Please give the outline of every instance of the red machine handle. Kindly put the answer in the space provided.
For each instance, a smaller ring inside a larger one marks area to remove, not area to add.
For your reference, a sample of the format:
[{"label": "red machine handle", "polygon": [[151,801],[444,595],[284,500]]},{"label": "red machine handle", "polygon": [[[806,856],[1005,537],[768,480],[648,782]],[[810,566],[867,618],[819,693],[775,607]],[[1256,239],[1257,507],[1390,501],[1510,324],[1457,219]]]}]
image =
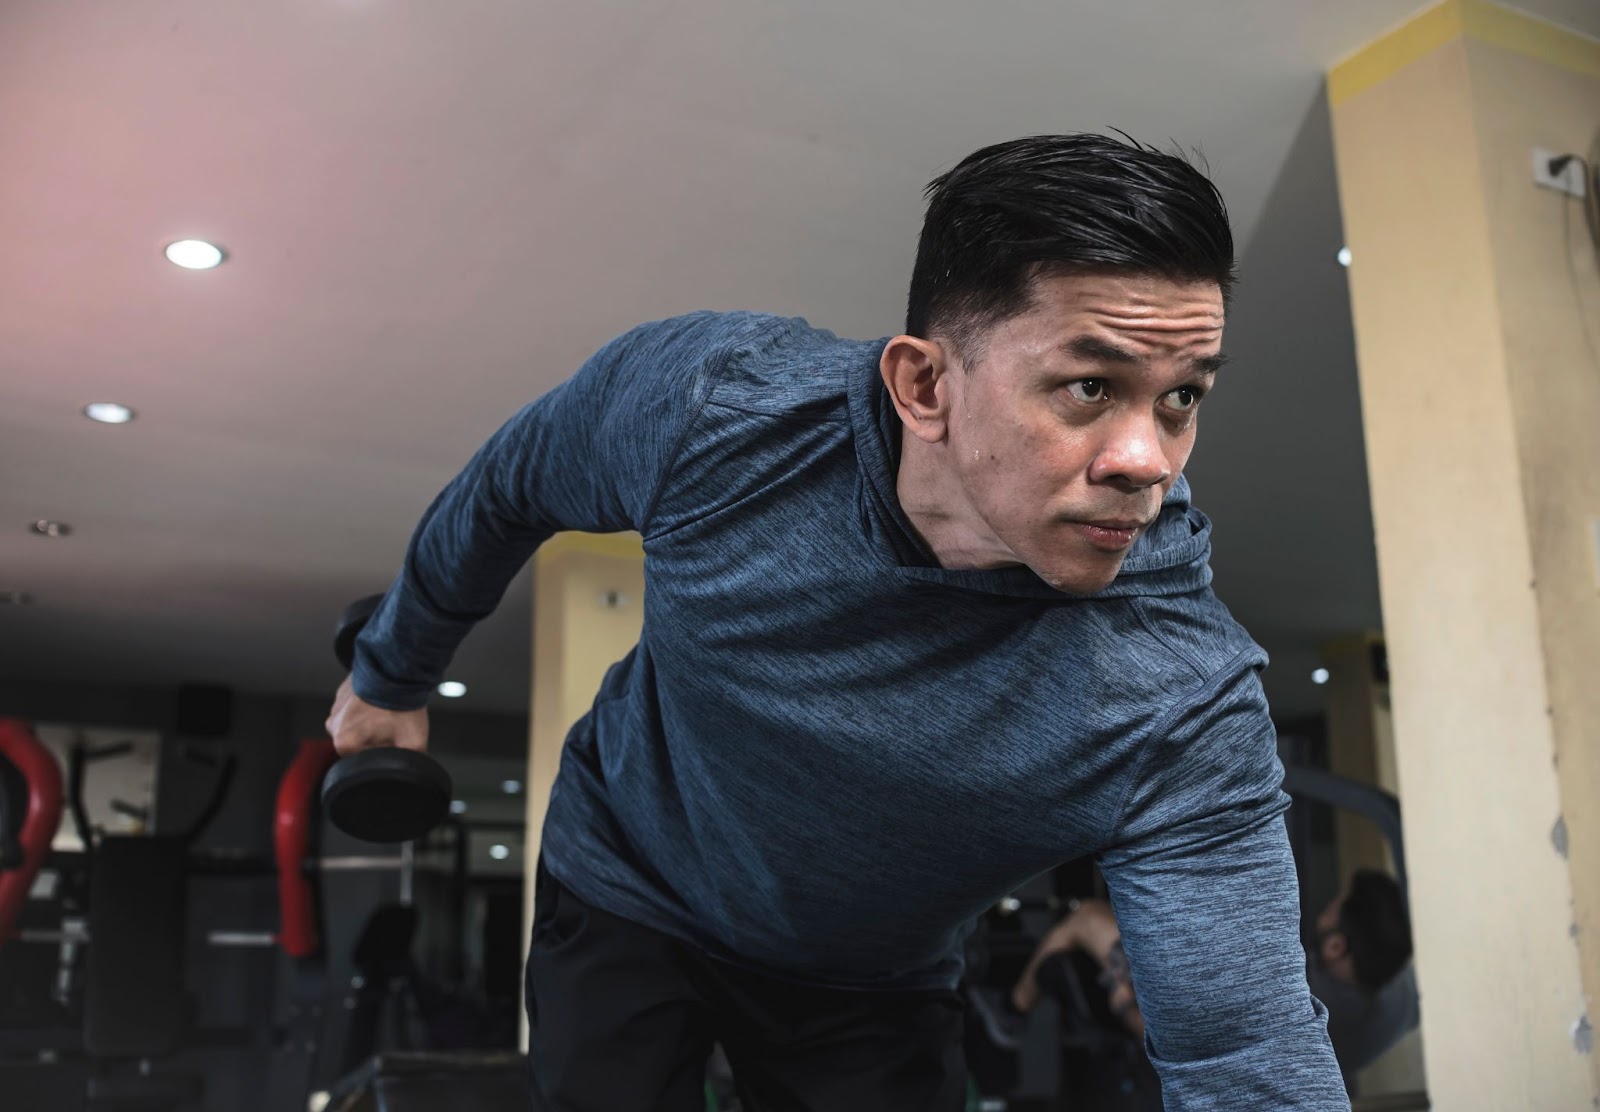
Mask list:
[{"label": "red machine handle", "polygon": [[307,859],[310,852],[319,790],[323,777],[338,757],[332,742],[326,739],[302,740],[298,753],[281,778],[276,802],[275,843],[281,922],[279,941],[285,952],[298,959],[313,956],[319,947],[318,904],[313,878],[307,875]]},{"label": "red machine handle", "polygon": [[19,842],[23,851],[23,862],[19,868],[0,872],[0,945],[12,938],[16,932],[23,907],[48,854],[60,821],[63,802],[62,778],[59,765],[52,753],[36,739],[25,723],[17,719],[0,718],[0,754],[20,771],[29,788],[27,811],[20,830]]}]

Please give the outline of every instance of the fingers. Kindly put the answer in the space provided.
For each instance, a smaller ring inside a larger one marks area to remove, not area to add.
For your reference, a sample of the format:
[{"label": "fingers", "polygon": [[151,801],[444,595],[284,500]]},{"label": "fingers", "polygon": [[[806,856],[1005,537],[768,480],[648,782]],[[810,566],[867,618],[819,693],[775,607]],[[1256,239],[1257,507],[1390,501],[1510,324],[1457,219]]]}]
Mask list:
[{"label": "fingers", "polygon": [[347,676],[336,691],[334,702],[324,722],[324,727],[330,738],[334,739],[337,748],[339,720],[342,716],[344,707],[352,693],[351,682]]},{"label": "fingers", "polygon": [[428,724],[425,710],[391,711],[365,702],[354,691],[350,679],[346,678],[337,691],[334,704],[325,722],[325,727],[339,754],[345,756],[370,748],[392,746],[425,751],[428,739]]}]

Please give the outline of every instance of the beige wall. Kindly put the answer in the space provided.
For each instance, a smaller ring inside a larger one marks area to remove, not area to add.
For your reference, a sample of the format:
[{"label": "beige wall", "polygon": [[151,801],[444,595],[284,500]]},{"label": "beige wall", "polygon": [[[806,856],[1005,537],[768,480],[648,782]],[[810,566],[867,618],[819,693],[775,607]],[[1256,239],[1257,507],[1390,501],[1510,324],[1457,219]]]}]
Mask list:
[{"label": "beige wall", "polygon": [[[1600,755],[1591,741],[1600,722],[1600,686],[1581,674],[1600,660],[1600,605],[1585,527],[1600,511],[1600,366],[1586,350],[1580,305],[1600,302],[1592,255],[1572,239],[1576,290],[1563,252],[1561,198],[1531,185],[1531,147],[1587,151],[1600,120],[1600,45],[1484,4],[1451,1],[1329,75],[1341,195],[1353,263],[1350,275],[1392,691],[1396,763],[1405,812],[1427,1072],[1436,1109],[1586,1109],[1598,1095],[1594,1061],[1573,1036],[1596,990],[1600,900]],[[1556,851],[1551,829],[1565,815],[1571,858]]]},{"label": "beige wall", "polygon": [[1600,1000],[1600,589],[1593,523],[1600,520],[1600,278],[1580,206],[1548,190],[1527,188],[1531,146],[1588,153],[1600,132],[1600,70],[1590,76],[1480,42],[1468,42],[1484,195],[1496,265],[1497,293],[1518,448],[1558,785],[1573,883],[1571,929],[1576,932],[1588,1000]]}]

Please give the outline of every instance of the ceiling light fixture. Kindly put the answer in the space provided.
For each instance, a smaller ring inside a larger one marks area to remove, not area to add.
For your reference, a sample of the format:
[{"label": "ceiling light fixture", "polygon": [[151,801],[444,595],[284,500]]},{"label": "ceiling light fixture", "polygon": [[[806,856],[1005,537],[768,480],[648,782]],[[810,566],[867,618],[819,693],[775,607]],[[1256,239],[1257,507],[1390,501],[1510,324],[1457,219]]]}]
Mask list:
[{"label": "ceiling light fixture", "polygon": [[36,535],[54,538],[66,537],[73,531],[73,527],[69,524],[63,522],[41,519],[30,523],[28,530]]},{"label": "ceiling light fixture", "polygon": [[1343,267],[1347,268],[1351,265],[1352,257],[1352,253],[1348,247],[1342,247],[1338,252],[1336,256],[1338,263]]},{"label": "ceiling light fixture", "polygon": [[464,814],[468,810],[468,805],[464,800],[458,799],[453,799],[450,804],[450,813],[456,815]]},{"label": "ceiling light fixture", "polygon": [[512,795],[519,794],[523,788],[521,781],[514,779],[508,779],[502,782],[502,789],[505,794]]},{"label": "ceiling light fixture", "polygon": [[226,255],[222,248],[203,240],[185,239],[168,244],[164,252],[167,259],[176,265],[190,270],[203,270],[215,268],[225,260]]},{"label": "ceiling light fixture", "polygon": [[1319,685],[1324,685],[1329,682],[1330,676],[1328,669],[1324,668],[1317,668],[1312,672],[1311,677],[1313,683]]},{"label": "ceiling light fixture", "polygon": [[126,406],[110,402],[96,402],[85,406],[83,412],[86,417],[97,422],[111,424],[121,424],[130,422],[136,416],[135,411]]},{"label": "ceiling light fixture", "polygon": [[24,606],[33,604],[33,596],[25,591],[17,589],[0,589],[0,605],[9,605]]},{"label": "ceiling light fixture", "polygon": [[492,859],[499,861],[506,860],[510,855],[510,850],[505,844],[494,844],[489,849],[489,854]]},{"label": "ceiling light fixture", "polygon": [[468,692],[465,684],[455,681],[445,681],[438,684],[437,691],[441,696],[448,698],[461,698]]}]

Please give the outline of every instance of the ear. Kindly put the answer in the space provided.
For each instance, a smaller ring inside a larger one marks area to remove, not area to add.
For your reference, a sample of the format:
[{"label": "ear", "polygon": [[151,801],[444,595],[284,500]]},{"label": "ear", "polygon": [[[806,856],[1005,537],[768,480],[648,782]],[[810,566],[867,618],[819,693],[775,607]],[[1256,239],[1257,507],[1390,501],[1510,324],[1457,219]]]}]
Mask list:
[{"label": "ear", "polygon": [[1342,932],[1337,930],[1326,933],[1321,939],[1321,954],[1324,965],[1331,965],[1346,957],[1349,952],[1348,941]]},{"label": "ear", "polygon": [[927,443],[939,443],[946,436],[951,399],[948,377],[953,364],[940,342],[902,335],[889,341],[880,359],[880,372],[887,391],[907,431]]}]

